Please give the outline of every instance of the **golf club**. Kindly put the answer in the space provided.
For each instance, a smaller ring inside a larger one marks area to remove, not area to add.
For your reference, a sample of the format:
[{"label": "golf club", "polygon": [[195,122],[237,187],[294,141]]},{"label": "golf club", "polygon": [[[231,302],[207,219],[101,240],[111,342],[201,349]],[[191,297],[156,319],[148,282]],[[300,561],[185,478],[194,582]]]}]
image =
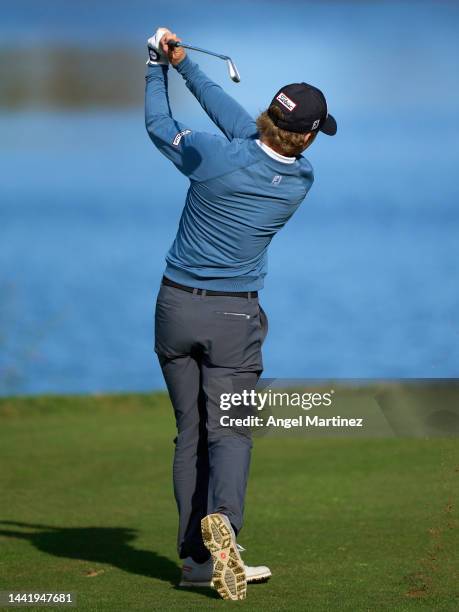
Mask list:
[{"label": "golf club", "polygon": [[232,81],[236,83],[240,83],[240,76],[236,66],[230,57],[225,55],[220,54],[184,43],[176,41],[171,40],[168,41],[168,45],[173,48],[177,47],[181,47],[203,53],[225,60],[227,64],[229,75]]}]

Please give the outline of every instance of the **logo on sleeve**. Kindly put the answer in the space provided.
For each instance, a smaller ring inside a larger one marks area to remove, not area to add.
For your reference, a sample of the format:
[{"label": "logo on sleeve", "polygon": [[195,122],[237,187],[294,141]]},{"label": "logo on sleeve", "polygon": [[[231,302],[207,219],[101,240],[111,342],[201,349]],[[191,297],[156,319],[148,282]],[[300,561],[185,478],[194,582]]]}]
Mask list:
[{"label": "logo on sleeve", "polygon": [[187,129],[184,130],[176,134],[172,143],[174,146],[178,146],[183,136],[185,136],[191,133],[191,130]]},{"label": "logo on sleeve", "polygon": [[290,111],[293,111],[297,104],[295,103],[287,96],[282,92],[275,98],[282,104],[282,105]]},{"label": "logo on sleeve", "polygon": [[282,176],[280,175],[275,175],[273,178],[271,183],[274,185],[279,185],[282,179]]}]

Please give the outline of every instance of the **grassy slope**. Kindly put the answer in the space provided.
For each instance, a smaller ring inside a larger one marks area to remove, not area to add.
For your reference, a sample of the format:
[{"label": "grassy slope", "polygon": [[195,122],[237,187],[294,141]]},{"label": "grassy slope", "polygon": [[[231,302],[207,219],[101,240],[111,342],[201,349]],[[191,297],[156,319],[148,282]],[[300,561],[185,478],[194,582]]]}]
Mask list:
[{"label": "grassy slope", "polygon": [[175,588],[179,572],[174,550],[176,515],[170,482],[174,426],[167,397],[161,394],[100,397],[17,399],[0,401],[0,590],[66,590],[78,593],[78,610],[184,610],[219,609],[234,605],[250,610],[278,610],[347,611],[458,610],[458,575],[454,557],[458,549],[458,531],[454,516],[454,485],[457,492],[457,440],[348,440],[289,438],[257,438],[246,510],[246,524],[240,540],[247,547],[246,562],[270,564],[275,576],[269,583],[250,587],[247,600],[236,604],[216,599],[212,590],[185,591]]}]

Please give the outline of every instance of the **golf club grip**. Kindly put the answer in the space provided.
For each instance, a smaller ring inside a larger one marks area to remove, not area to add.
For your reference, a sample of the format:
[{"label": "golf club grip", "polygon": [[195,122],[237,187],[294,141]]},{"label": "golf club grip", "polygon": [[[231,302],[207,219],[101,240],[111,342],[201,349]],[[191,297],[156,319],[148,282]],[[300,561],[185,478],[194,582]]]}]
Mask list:
[{"label": "golf club grip", "polygon": [[172,40],[169,40],[167,43],[169,47],[174,48],[178,47],[180,46],[180,42]]}]

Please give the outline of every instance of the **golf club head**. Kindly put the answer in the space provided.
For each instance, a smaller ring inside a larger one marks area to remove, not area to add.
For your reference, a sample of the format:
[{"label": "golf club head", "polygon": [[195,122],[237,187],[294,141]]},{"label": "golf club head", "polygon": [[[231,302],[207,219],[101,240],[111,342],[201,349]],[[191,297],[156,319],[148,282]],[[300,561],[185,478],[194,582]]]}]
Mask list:
[{"label": "golf club head", "polygon": [[241,81],[240,76],[235,64],[234,63],[230,58],[226,59],[229,75],[230,77],[233,82],[238,83]]}]

